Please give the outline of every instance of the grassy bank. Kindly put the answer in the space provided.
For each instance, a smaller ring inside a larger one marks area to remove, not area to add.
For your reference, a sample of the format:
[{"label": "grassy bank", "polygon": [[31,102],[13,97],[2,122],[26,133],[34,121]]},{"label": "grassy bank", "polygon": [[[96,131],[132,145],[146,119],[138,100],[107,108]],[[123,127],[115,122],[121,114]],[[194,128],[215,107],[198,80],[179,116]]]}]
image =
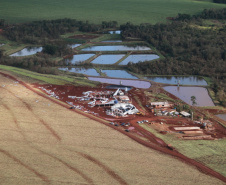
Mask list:
[{"label": "grassy bank", "polygon": [[32,83],[45,83],[59,85],[71,84],[76,85],[82,85],[94,87],[97,83],[96,82],[92,82],[83,77],[78,77],[62,75],[50,75],[42,74],[30,71],[23,69],[12,67],[10,66],[0,65],[0,70],[11,72],[15,75],[23,79],[27,80]]},{"label": "grassy bank", "polygon": [[206,165],[225,176],[226,176],[225,161],[225,157],[226,149],[225,147],[226,143],[226,139],[214,140],[190,140],[184,141],[186,140],[180,140],[169,134],[163,135],[159,133],[155,130],[146,125],[143,124],[142,127],[156,135],[158,137],[164,140],[167,144],[171,144],[173,146],[181,153]]}]

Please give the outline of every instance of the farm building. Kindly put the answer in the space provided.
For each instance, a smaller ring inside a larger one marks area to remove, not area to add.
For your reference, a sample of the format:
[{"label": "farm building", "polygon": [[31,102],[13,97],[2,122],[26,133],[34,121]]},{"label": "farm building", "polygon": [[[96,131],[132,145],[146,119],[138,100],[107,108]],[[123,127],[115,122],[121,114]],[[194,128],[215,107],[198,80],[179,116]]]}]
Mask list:
[{"label": "farm building", "polygon": [[192,115],[184,111],[181,111],[180,114],[185,117],[190,117]]},{"label": "farm building", "polygon": [[166,108],[164,107],[168,108],[173,106],[174,105],[166,101],[164,102],[151,102],[151,107],[154,108]]}]

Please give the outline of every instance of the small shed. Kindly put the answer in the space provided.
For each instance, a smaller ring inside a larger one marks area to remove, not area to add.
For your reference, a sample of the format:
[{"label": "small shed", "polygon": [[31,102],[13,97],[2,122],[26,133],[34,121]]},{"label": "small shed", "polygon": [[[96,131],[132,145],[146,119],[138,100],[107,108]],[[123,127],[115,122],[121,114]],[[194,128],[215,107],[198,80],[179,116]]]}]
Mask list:
[{"label": "small shed", "polygon": [[180,114],[185,117],[190,117],[192,115],[184,111],[181,111]]}]

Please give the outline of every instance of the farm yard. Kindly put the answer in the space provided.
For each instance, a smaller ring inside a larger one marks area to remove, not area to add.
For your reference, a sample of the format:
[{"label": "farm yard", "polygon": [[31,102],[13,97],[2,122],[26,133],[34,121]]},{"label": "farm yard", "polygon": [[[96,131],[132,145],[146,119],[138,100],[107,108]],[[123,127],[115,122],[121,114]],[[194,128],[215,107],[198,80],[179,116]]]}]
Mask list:
[{"label": "farm yard", "polygon": [[1,119],[0,123],[1,135],[0,153],[1,165],[0,169],[1,173],[1,180],[2,184],[104,184],[150,184],[159,184],[163,183],[172,184],[176,184],[182,181],[188,184],[224,184],[217,179],[202,173],[195,168],[177,159],[165,154],[143,146],[135,141],[133,137],[114,130],[115,126],[109,126],[108,122],[102,121],[86,114],[68,109],[68,106],[44,95],[30,86],[4,75],[0,75],[0,105]]}]

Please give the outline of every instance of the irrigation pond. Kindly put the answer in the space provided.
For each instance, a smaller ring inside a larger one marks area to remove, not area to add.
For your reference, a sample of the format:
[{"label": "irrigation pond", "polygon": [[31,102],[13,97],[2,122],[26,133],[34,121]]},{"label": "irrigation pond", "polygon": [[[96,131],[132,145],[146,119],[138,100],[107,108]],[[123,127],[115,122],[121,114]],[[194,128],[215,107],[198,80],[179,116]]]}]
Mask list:
[{"label": "irrigation pond", "polygon": [[158,83],[170,84],[174,85],[178,84],[178,81],[180,85],[191,85],[206,86],[207,84],[207,83],[203,78],[194,76],[183,77],[179,76],[162,76],[160,77],[145,77],[145,79],[151,80]]},{"label": "irrigation pond", "polygon": [[118,85],[130,86],[138,88],[145,88],[143,89],[149,88],[151,87],[151,83],[146,81],[138,80],[134,80],[118,79],[104,78],[92,77],[88,77],[88,79],[92,81],[96,81],[98,82],[111,84]]},{"label": "irrigation pond", "polygon": [[122,61],[119,65],[126,65],[130,62],[135,63],[141,62],[154,60],[159,58],[159,56],[154,54],[131,54],[133,55],[129,55],[126,59]]},{"label": "irrigation pond", "polygon": [[123,54],[109,54],[104,55],[101,55],[94,59],[91,63],[96,64],[113,64],[120,60],[120,59],[126,55]]},{"label": "irrigation pond", "polygon": [[134,46],[118,45],[104,45],[106,46],[102,45],[104,46],[92,46],[82,49],[82,51],[144,51],[151,50],[151,48],[146,46]]},{"label": "irrigation pond", "polygon": [[83,62],[94,56],[96,54],[76,54],[78,55],[73,55],[73,57],[71,58],[67,58],[66,61],[67,63],[76,64]]},{"label": "irrigation pond", "polygon": [[15,57],[22,56],[26,56],[33,55],[37,53],[42,51],[43,48],[41,47],[29,47],[25,48],[17,52],[10,55],[11,56],[17,56]]},{"label": "irrigation pond", "polygon": [[57,68],[60,70],[69,72],[82,74],[90,76],[100,76],[100,75],[95,69],[91,69],[77,68]]},{"label": "irrigation pond", "polygon": [[181,87],[173,86],[167,86],[163,88],[165,89],[165,90],[179,98],[190,105],[192,105],[191,96],[195,96],[196,98],[196,103],[198,103],[194,106],[215,106],[213,102],[208,93],[207,89],[203,87],[185,87],[179,86]]}]

